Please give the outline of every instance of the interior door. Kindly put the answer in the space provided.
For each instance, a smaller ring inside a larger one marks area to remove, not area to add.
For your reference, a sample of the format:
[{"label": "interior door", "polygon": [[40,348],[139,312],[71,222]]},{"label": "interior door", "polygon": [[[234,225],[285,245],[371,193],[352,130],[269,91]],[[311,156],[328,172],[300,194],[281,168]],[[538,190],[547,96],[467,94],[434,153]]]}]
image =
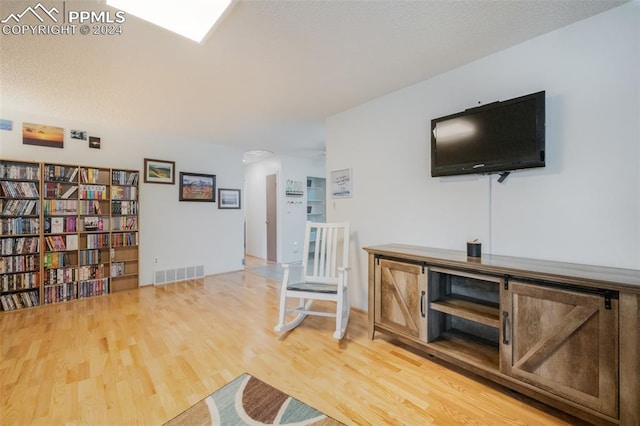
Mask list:
[{"label": "interior door", "polygon": [[552,393],[615,418],[618,416],[618,301],[615,294],[598,294],[510,281],[501,296],[502,323],[501,370],[505,373]]},{"label": "interior door", "polygon": [[266,176],[266,231],[267,253],[267,260],[273,262],[277,262],[277,200],[276,175],[274,174]]}]

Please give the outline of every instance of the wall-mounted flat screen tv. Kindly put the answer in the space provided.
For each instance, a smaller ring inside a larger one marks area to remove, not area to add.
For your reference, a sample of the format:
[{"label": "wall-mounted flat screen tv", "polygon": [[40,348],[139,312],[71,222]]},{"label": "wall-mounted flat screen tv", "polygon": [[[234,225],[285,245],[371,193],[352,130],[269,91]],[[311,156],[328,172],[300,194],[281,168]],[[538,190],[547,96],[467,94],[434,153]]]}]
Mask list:
[{"label": "wall-mounted flat screen tv", "polygon": [[500,101],[431,120],[431,173],[432,177],[480,173],[496,173],[545,166],[545,90],[505,101]]}]

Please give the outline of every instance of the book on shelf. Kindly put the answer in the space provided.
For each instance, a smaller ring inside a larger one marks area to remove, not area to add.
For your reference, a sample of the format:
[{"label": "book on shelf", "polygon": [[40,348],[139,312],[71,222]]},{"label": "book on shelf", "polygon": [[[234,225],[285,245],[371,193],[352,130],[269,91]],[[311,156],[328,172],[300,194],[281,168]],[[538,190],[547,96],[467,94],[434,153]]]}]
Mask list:
[{"label": "book on shelf", "polygon": [[32,234],[39,234],[40,222],[39,218],[23,218],[19,217],[17,218],[0,218],[0,235],[9,235]]},{"label": "book on shelf", "polygon": [[99,201],[95,200],[92,203],[92,210],[94,214],[102,214],[101,209],[101,207]]},{"label": "book on shelf", "polygon": [[109,246],[109,233],[97,233],[95,234],[91,234],[86,236],[86,247],[89,249],[100,248],[104,248]]},{"label": "book on shelf", "polygon": [[61,217],[51,217],[51,233],[63,233],[64,231],[65,218]]},{"label": "book on shelf", "polygon": [[83,231],[104,231],[104,219],[99,216],[87,216],[83,218],[83,226],[84,224]]},{"label": "book on shelf", "polygon": [[74,216],[68,216],[64,219],[66,219],[65,228],[66,232],[76,232],[76,217]]},{"label": "book on shelf", "polygon": [[125,262],[121,261],[122,262],[115,262],[111,264],[111,276],[114,277],[123,276],[125,273]]},{"label": "book on shelf", "polygon": [[10,295],[14,303],[15,308],[17,309],[21,309],[25,307],[20,298],[19,294],[15,293],[14,293]]},{"label": "book on shelf", "polygon": [[[70,175],[68,179],[69,182],[72,182],[74,179],[77,173],[78,169],[78,167],[75,167]],[[66,198],[65,196],[64,198]]]},{"label": "book on shelf", "polygon": [[133,230],[137,229],[137,217],[133,216],[127,218],[125,229],[129,230]]},{"label": "book on shelf", "polygon": [[138,181],[138,172],[134,171],[116,170],[112,170],[112,184],[117,185],[137,185]]},{"label": "book on shelf", "polygon": [[77,172],[77,167],[70,166],[54,165],[45,165],[45,179],[49,181],[68,182],[72,182],[74,179]]},{"label": "book on shelf", "polygon": [[106,185],[84,184],[80,184],[80,199],[91,199],[98,200],[96,199],[107,200],[107,189]]},{"label": "book on shelf", "polygon": [[100,203],[100,201],[96,200],[80,200],[80,214],[85,215],[102,215],[102,209]]},{"label": "book on shelf", "polygon": [[2,305],[3,310],[6,311],[12,310],[11,306],[8,300],[7,296],[0,296],[0,301]]},{"label": "book on shelf", "polygon": [[111,229],[112,231],[133,230],[137,229],[137,216],[116,216],[111,218],[111,225],[112,223]]},{"label": "book on shelf", "polygon": [[18,163],[6,162],[5,163],[3,159],[0,165],[0,178],[9,179],[14,179],[39,180],[39,166],[34,164]]},{"label": "book on shelf", "polygon": [[79,172],[80,174],[80,182],[85,183],[97,183],[99,179],[99,176],[100,170],[96,168],[86,168],[82,167]]},{"label": "book on shelf", "polygon": [[78,208],[78,201],[73,199],[67,200],[44,200],[43,207],[43,213],[46,215],[73,215],[77,214]]},{"label": "book on shelf", "polygon": [[93,231],[98,230],[98,217],[88,216],[90,217],[84,217],[83,220],[84,224],[84,228],[82,228],[86,231]]},{"label": "book on shelf", "polygon": [[128,177],[127,182],[127,184],[132,185],[137,185],[138,181],[138,173],[136,172],[131,172]]},{"label": "book on shelf", "polygon": [[44,252],[43,261],[45,269],[57,268],[61,267],[68,266],[69,259],[66,252],[49,252],[45,253]]},{"label": "book on shelf", "polygon": [[69,234],[71,235],[66,235],[66,249],[69,250],[77,250],[78,248],[78,235],[76,234]]},{"label": "book on shelf", "polygon": [[61,195],[61,198],[65,199],[69,198],[77,189],[79,187],[75,185],[70,187],[69,187],[66,192]]},{"label": "book on shelf", "polygon": [[2,207],[2,215],[7,216],[22,216],[34,214],[34,207],[37,211],[38,201],[36,200],[10,199],[8,200],[0,200],[0,202],[3,202]]},{"label": "book on shelf", "polygon": [[45,185],[45,189],[44,193],[46,198],[56,198],[59,194],[59,184],[52,182],[46,182]]},{"label": "book on shelf", "polygon": [[35,182],[21,182],[19,186],[21,189],[24,196],[29,197],[36,198],[39,196],[39,192]]},{"label": "book on shelf", "polygon": [[66,250],[66,246],[64,240],[62,236],[49,236],[45,238],[45,240],[50,251],[62,251]]},{"label": "book on shelf", "polygon": [[124,194],[124,188],[120,186],[112,186],[111,191],[111,199],[114,200],[120,200],[123,198]]},{"label": "book on shelf", "polygon": [[15,197],[34,198],[38,197],[38,192],[35,182],[16,182],[2,181],[0,184],[1,193],[6,197]]}]

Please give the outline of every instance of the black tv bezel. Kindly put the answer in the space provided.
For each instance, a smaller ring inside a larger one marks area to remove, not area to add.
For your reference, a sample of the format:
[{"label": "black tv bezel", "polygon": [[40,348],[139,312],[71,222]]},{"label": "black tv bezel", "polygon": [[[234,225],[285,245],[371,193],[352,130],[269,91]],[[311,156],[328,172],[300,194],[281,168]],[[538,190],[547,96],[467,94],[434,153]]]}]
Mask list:
[{"label": "black tv bezel", "polygon": [[[545,167],[545,142],[546,138],[545,131],[545,91],[537,92],[503,101],[494,102],[480,107],[470,108],[460,112],[436,118],[431,120],[431,176],[436,177],[475,174],[485,174],[507,172],[522,169]],[[503,108],[512,104],[532,100],[536,100],[536,158],[531,157],[514,159],[503,159],[491,162],[471,162],[445,166],[437,166],[437,151],[436,138],[434,134],[435,127],[438,122],[466,116],[475,113],[492,109]]]}]

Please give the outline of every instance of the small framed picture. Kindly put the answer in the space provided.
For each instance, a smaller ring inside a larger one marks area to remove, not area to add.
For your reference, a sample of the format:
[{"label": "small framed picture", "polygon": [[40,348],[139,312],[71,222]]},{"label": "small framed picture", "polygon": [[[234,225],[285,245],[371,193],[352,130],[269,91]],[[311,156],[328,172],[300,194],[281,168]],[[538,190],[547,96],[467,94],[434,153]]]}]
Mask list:
[{"label": "small framed picture", "polygon": [[179,184],[180,184],[179,201],[185,201],[215,202],[216,179],[216,175],[181,172]]},{"label": "small framed picture", "polygon": [[175,184],[175,162],[162,160],[148,159],[144,158],[144,183],[172,184]]},{"label": "small framed picture", "polygon": [[352,169],[343,169],[341,170],[331,171],[331,194],[332,198],[350,198],[352,195]]},{"label": "small framed picture", "polygon": [[70,135],[71,139],[79,140],[83,141],[87,141],[88,139],[87,135],[87,131],[79,130],[72,129],[71,131],[70,129]]},{"label": "small framed picture", "polygon": [[100,149],[101,145],[101,139],[98,137],[93,136],[89,136],[89,148]]},{"label": "small framed picture", "polygon": [[6,130],[10,131],[13,130],[13,122],[12,120],[4,119],[0,119],[0,130]]},{"label": "small framed picture", "polygon": [[228,189],[218,188],[218,209],[241,209],[241,193],[240,189]]}]

